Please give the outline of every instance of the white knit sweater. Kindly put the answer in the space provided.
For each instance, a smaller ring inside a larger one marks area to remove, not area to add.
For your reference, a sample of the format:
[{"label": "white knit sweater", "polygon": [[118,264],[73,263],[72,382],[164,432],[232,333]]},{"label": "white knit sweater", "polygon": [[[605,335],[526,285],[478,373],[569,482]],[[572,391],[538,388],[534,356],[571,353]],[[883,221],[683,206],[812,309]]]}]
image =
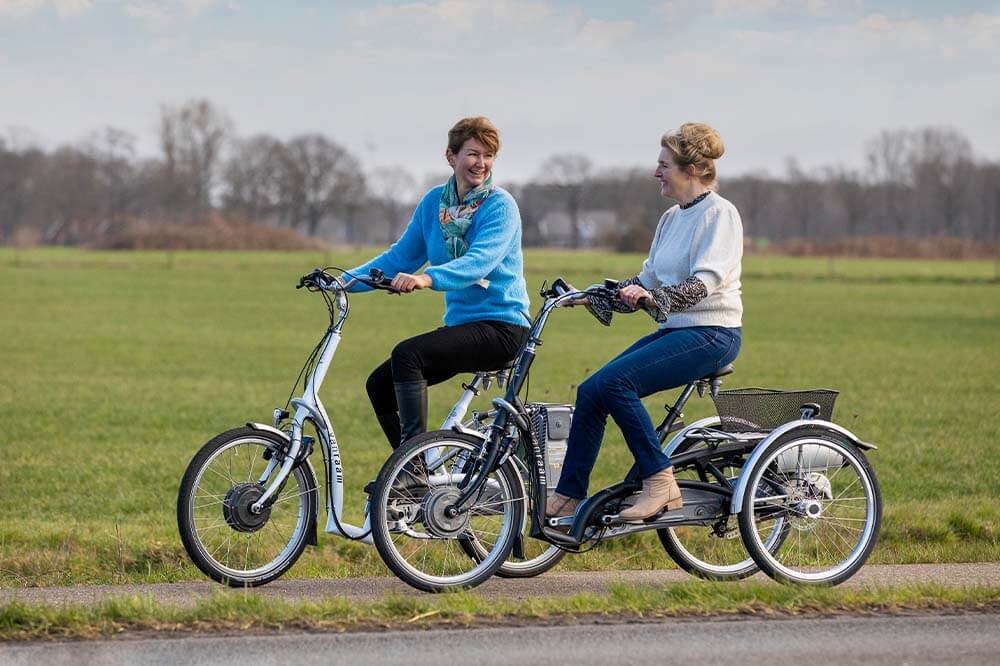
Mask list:
[{"label": "white knit sweater", "polygon": [[667,210],[659,221],[648,256],[638,277],[643,286],[648,290],[676,285],[694,276],[706,286],[708,296],[685,310],[670,313],[661,328],[678,328],[700,326],[740,327],[742,322],[741,277],[741,262],[743,251],[743,235],[740,215],[733,204],[713,191],[704,199],[686,210],[676,205]]}]

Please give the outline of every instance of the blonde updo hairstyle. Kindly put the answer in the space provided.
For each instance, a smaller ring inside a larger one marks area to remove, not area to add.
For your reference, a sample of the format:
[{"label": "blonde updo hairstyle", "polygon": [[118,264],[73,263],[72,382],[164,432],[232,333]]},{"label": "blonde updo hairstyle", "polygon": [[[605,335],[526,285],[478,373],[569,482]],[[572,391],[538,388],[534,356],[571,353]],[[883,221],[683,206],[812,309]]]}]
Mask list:
[{"label": "blonde updo hairstyle", "polygon": [[715,129],[705,123],[685,123],[677,130],[664,134],[661,139],[661,147],[668,149],[672,154],[675,163],[684,170],[693,166],[693,173],[704,184],[710,186],[716,182],[717,176],[715,160],[721,157],[725,150],[721,136]]}]

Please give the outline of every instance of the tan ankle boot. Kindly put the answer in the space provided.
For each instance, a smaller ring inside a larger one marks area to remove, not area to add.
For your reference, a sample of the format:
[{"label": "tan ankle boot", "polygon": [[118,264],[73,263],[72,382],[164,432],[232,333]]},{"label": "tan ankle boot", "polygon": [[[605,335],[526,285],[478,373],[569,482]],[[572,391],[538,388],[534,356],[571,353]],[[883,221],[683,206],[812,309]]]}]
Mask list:
[{"label": "tan ankle boot", "polygon": [[546,517],[561,517],[575,514],[576,509],[580,502],[579,499],[567,497],[558,493],[554,493],[547,500],[545,513]]},{"label": "tan ankle boot", "polygon": [[683,507],[683,501],[681,491],[675,480],[672,466],[643,480],[643,488],[633,505],[621,512],[620,517],[622,521],[636,521],[645,520],[658,514],[664,507],[671,511]]}]

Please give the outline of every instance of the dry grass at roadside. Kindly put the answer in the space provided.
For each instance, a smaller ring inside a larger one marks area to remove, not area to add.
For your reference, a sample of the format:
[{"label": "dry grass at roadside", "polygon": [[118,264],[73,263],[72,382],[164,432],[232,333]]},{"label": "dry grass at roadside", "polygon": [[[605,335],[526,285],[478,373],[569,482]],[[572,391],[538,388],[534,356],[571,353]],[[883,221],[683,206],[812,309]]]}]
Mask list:
[{"label": "dry grass at roadside", "polygon": [[925,612],[1000,612],[1000,587],[947,588],[935,585],[854,589],[807,588],[764,585],[735,586],[693,582],[653,588],[625,585],[614,586],[608,595],[584,594],[566,598],[537,598],[529,600],[496,602],[468,592],[419,597],[387,596],[378,602],[364,603],[340,599],[294,603],[266,599],[253,593],[221,592],[191,607],[163,606],[148,596],[119,597],[93,605],[71,606],[34,605],[16,601],[0,606],[0,640],[93,639],[138,632],[173,634],[224,632],[263,633],[282,631],[351,631],[536,624],[572,624],[584,622],[631,622],[690,617],[707,618],[742,616],[771,617],[848,614],[879,615]]}]

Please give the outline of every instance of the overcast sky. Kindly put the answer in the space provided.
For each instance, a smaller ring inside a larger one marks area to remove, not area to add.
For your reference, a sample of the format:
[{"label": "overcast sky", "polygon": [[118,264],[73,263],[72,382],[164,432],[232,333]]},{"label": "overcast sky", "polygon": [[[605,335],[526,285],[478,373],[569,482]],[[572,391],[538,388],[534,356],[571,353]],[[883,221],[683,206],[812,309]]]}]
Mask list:
[{"label": "overcast sky", "polygon": [[0,0],[0,134],[30,130],[46,148],[83,139],[91,130],[110,125],[136,134],[141,154],[157,155],[156,120],[161,103],[177,105],[192,97],[208,98],[232,118],[241,137],[264,131],[285,139],[303,132],[323,132],[359,156],[366,168],[402,165],[419,179],[444,171],[443,149],[447,129],[461,116],[487,115],[500,127],[504,144],[495,168],[499,182],[532,178],[548,155],[564,152],[584,153],[599,167],[654,166],[660,134],[688,120],[706,121],[720,130],[728,149],[719,164],[720,176],[763,169],[784,176],[787,157],[794,155],[805,169],[836,165],[862,167],[865,141],[882,130],[949,125],[969,137],[979,158],[1000,160],[1000,2],[820,0],[684,0],[593,2],[522,0],[451,0],[418,2],[191,0]]}]

